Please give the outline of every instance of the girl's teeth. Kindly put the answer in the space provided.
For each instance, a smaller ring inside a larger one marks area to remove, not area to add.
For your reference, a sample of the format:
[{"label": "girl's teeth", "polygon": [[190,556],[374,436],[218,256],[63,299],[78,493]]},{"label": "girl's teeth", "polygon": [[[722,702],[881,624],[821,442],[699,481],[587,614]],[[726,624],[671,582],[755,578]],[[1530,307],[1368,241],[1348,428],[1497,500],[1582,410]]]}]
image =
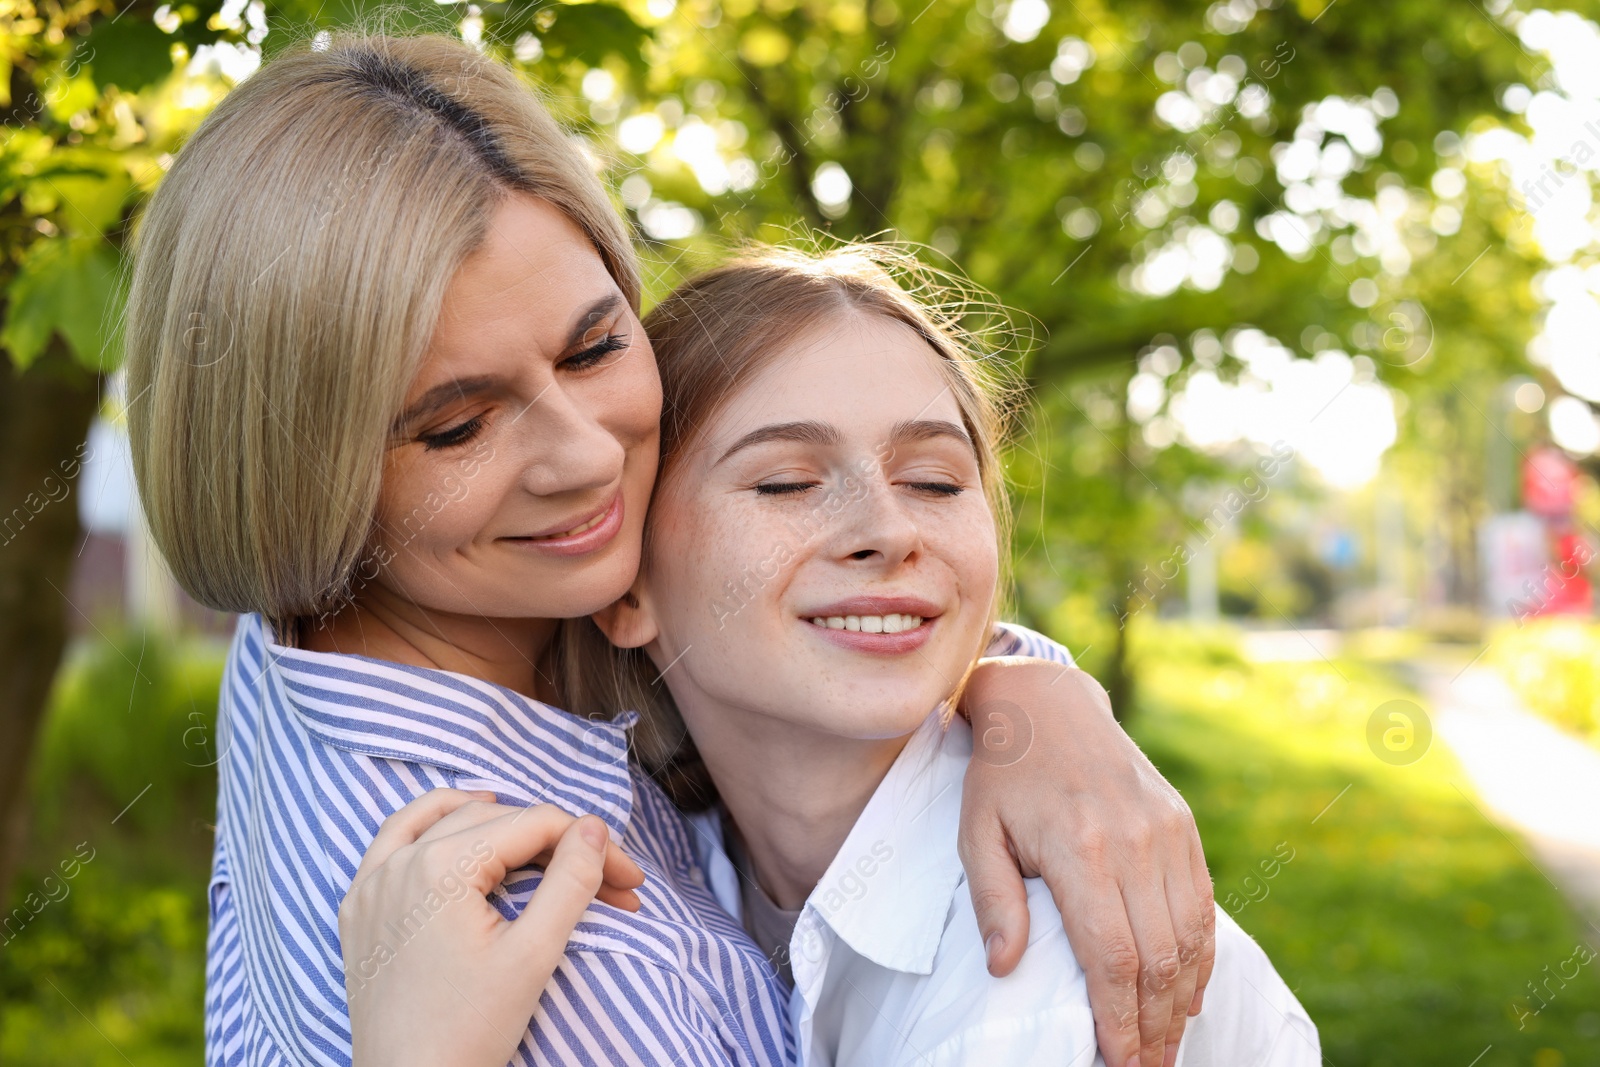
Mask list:
[{"label": "girl's teeth", "polygon": [[814,617],[809,620],[814,625],[827,628],[870,633],[896,633],[914,629],[921,626],[924,621],[923,617],[909,615],[891,614],[883,616],[848,616]]}]

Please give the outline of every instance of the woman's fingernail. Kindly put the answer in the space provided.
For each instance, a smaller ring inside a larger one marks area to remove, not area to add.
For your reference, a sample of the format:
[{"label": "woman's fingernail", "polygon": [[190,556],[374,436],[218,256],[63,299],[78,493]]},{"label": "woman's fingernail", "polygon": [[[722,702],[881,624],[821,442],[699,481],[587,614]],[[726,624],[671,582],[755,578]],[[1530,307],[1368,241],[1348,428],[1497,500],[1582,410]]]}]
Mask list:
[{"label": "woman's fingernail", "polygon": [[604,850],[608,841],[608,834],[607,829],[603,821],[595,817],[584,817],[580,822],[580,834],[587,843],[597,850]]},{"label": "woman's fingernail", "polygon": [[1125,1067],[1140,1067],[1140,1058],[1137,1053],[1131,1056],[1130,1056],[1125,1065]]},{"label": "woman's fingernail", "polygon": [[985,942],[986,956],[986,965],[992,974],[995,967],[997,958],[1006,943],[1003,935],[997,932],[989,935]]},{"label": "woman's fingernail", "polygon": [[481,790],[470,791],[469,795],[479,800],[492,803],[497,801],[497,794],[491,791]]}]

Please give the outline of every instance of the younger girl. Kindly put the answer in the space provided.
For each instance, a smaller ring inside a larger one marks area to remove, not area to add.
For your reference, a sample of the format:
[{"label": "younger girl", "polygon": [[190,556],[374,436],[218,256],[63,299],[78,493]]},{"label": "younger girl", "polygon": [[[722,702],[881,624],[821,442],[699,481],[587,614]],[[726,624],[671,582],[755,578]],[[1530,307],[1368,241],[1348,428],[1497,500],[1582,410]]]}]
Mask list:
[{"label": "younger girl", "polygon": [[[950,712],[996,616],[1005,523],[996,408],[984,383],[993,376],[948,316],[924,308],[883,266],[893,255],[862,245],[816,257],[776,250],[736,261],[684,285],[645,320],[665,383],[662,458],[639,577],[629,595],[596,618],[622,657],[612,702],[682,719],[721,803],[701,819],[706,858],[716,891],[794,987],[790,1010],[806,1065],[1099,1063],[1084,978],[1046,886],[1030,881],[1033,940],[1019,969],[1003,979],[990,976],[956,846],[960,785],[972,747],[971,727]],[[1203,1013],[1190,1022],[1176,1060],[1187,1067],[1320,1064],[1316,1029],[1256,944],[1225,915],[1218,915],[1217,961]],[[972,719],[981,729],[1007,710],[978,708]]]}]

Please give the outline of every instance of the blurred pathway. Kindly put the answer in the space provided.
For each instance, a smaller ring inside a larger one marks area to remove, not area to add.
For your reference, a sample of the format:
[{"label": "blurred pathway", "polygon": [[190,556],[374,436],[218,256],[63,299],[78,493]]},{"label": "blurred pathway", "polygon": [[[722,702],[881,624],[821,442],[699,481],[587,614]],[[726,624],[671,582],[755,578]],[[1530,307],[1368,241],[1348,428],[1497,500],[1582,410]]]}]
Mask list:
[{"label": "blurred pathway", "polygon": [[1520,833],[1531,850],[1531,857],[1596,928],[1600,930],[1600,752],[1530,713],[1494,670],[1425,660],[1415,665],[1417,686],[1428,701],[1437,738],[1446,743],[1460,761],[1472,783],[1487,814]]}]

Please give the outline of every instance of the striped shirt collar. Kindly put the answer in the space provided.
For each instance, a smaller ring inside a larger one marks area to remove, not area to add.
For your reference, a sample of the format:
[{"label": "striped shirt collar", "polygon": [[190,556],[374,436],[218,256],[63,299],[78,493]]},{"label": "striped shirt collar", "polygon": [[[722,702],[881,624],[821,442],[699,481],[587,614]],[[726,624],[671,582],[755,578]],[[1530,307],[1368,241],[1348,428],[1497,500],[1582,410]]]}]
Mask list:
[{"label": "striped shirt collar", "polygon": [[631,710],[609,720],[581,718],[497,684],[450,671],[405,665],[358,655],[297,649],[275,644],[259,617],[248,620],[267,653],[268,668],[290,695],[286,705],[309,733],[333,747],[364,755],[439,766],[467,778],[542,783],[548,795],[539,799],[601,816],[618,836],[626,830],[631,814],[633,791],[628,762],[629,731],[639,717]]}]

